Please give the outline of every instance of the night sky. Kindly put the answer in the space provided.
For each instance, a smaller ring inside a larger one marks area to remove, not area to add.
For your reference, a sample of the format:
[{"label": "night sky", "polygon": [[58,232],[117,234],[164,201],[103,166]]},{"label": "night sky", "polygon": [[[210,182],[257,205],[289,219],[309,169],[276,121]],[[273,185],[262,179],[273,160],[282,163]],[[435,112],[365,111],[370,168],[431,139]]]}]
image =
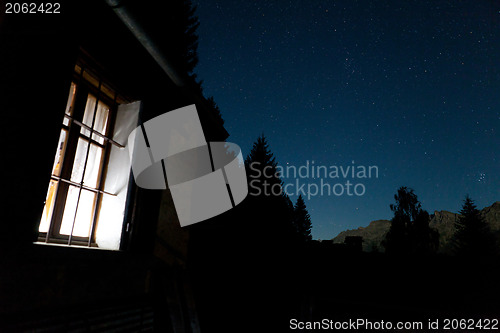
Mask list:
[{"label": "night sky", "polygon": [[[204,95],[213,97],[221,109],[231,142],[238,143],[246,156],[259,134],[264,133],[279,164],[300,166],[313,161],[317,165],[346,167],[352,165],[378,166],[379,177],[370,179],[349,179],[353,184],[363,183],[367,191],[363,196],[333,195],[315,196],[306,201],[313,224],[313,238],[330,240],[341,231],[367,225],[372,220],[392,218],[389,206],[398,187],[407,186],[414,189],[425,209],[432,213],[436,210],[458,211],[466,194],[471,195],[480,209],[500,200],[500,1],[487,0],[409,1],[298,1],[194,1],[199,19],[199,63],[195,71],[203,81]],[[324,179],[332,185],[347,181],[342,179]],[[307,184],[319,181],[311,178],[300,181]],[[295,182],[294,178],[283,181]]]}]

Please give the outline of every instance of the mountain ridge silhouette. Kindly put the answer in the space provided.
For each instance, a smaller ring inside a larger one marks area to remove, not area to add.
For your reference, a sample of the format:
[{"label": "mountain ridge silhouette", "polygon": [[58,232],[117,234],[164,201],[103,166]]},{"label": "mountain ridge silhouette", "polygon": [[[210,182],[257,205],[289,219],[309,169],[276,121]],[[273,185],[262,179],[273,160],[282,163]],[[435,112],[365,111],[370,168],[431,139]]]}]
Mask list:
[{"label": "mountain ridge silhouette", "polygon": [[[365,227],[360,227],[356,229],[350,229],[340,232],[337,236],[332,239],[333,243],[339,244],[344,242],[346,236],[359,236],[363,237],[363,251],[367,252],[378,251],[385,252],[382,242],[391,225],[391,221],[382,219],[372,221]],[[451,247],[450,242],[455,230],[454,224],[456,219],[460,217],[460,213],[455,213],[444,210],[436,211],[431,215],[430,227],[438,231],[440,235],[438,253],[451,253]],[[496,201],[491,205],[480,210],[481,214],[490,227],[492,231],[500,242],[500,201]]]}]

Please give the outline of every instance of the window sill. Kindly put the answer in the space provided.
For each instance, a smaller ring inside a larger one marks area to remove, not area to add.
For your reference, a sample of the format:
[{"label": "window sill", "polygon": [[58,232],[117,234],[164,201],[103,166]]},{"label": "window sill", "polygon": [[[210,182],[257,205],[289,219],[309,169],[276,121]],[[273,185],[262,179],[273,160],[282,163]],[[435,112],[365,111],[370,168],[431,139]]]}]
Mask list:
[{"label": "window sill", "polygon": [[127,264],[135,261],[129,253],[117,250],[101,249],[103,248],[74,245],[69,246],[63,244],[39,242],[33,242],[32,250],[27,253],[25,259],[28,259],[33,262],[57,263],[78,264],[100,264],[108,265],[112,263],[115,264]]},{"label": "window sill", "polygon": [[63,248],[72,248],[83,249],[98,250],[103,251],[120,252],[119,250],[115,250],[105,249],[97,247],[97,245],[93,245],[90,247],[86,245],[73,244],[69,245],[66,243],[60,242],[62,243],[53,242],[49,242],[49,243],[42,241],[38,241],[33,243],[35,245],[49,246],[53,246]]}]

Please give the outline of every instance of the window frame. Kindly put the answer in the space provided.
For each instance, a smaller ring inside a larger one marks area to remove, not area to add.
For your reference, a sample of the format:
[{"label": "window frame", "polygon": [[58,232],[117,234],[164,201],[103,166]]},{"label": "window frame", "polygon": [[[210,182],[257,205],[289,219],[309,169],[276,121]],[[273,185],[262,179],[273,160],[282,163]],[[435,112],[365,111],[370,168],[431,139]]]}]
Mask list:
[{"label": "window frame", "polygon": [[[66,140],[63,152],[59,175],[55,175],[51,172],[49,186],[54,179],[57,183],[50,213],[47,232],[39,231],[38,242],[93,247],[98,247],[95,238],[103,195],[115,195],[104,190],[112,144],[123,149],[123,145],[111,139],[114,131],[118,108],[120,104],[131,103],[100,73],[104,70],[96,70],[99,66],[86,54],[82,54],[78,59],[74,68],[71,83],[76,85],[76,89],[69,106],[70,110],[69,115],[64,109],[64,117],[61,123],[61,131],[66,130]],[[76,222],[77,208],[73,217],[72,231],[68,236],[60,232],[69,191],[71,186],[75,186],[79,191],[77,205],[80,201],[81,192],[85,190],[93,192],[95,196],[91,214],[88,237],[76,236],[72,234]],[[93,144],[103,149],[95,188],[83,184],[90,148]],[[76,182],[71,179],[79,139],[85,140],[87,145],[85,162],[81,182]],[[109,108],[105,133],[99,133],[93,128],[97,113],[99,102],[106,104]],[[89,95],[91,93],[96,99],[93,114],[92,126],[88,126],[83,123],[83,119]],[[102,144],[94,139],[94,134],[103,140]],[[88,135],[82,133],[81,129],[86,129]]]}]

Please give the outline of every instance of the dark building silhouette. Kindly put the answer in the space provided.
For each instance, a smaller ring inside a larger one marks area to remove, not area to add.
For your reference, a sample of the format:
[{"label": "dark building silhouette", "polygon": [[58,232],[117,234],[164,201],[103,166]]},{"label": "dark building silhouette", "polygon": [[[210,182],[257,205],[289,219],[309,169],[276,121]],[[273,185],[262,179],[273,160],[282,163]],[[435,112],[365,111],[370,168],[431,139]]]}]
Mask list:
[{"label": "dark building silhouette", "polygon": [[180,228],[169,191],[150,191],[135,187],[124,151],[127,130],[164,112],[195,103],[207,140],[224,141],[228,134],[211,113],[199,90],[191,87],[189,77],[175,63],[176,40],[167,29],[151,33],[147,28],[150,21],[160,19],[158,13],[173,16],[182,14],[158,8],[147,8],[137,17],[126,3],[98,1],[62,1],[58,14],[0,14],[0,109],[2,113],[4,168],[4,188],[7,195],[4,204],[0,236],[0,331],[101,331],[118,330],[174,332],[199,332],[197,311],[186,267],[189,231]]},{"label": "dark building silhouette", "polygon": [[344,242],[344,243],[349,250],[357,252],[362,252],[362,248],[363,238],[360,236],[346,236]]}]

